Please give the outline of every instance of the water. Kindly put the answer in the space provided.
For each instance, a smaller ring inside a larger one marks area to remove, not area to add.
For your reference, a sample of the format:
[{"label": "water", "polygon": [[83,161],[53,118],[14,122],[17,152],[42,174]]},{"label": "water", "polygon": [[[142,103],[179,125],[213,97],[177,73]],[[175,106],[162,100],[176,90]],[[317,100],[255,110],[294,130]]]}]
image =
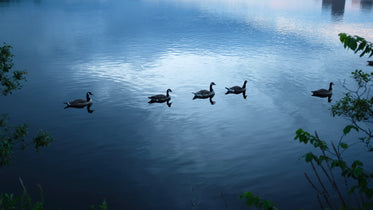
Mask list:
[{"label": "water", "polygon": [[[13,46],[15,68],[28,70],[27,81],[22,90],[1,99],[1,113],[8,113],[13,123],[28,123],[32,134],[41,128],[49,131],[56,139],[51,146],[38,153],[31,151],[16,152],[11,166],[0,169],[2,192],[11,192],[20,187],[17,177],[21,177],[34,195],[38,196],[37,183],[43,187],[48,209],[85,209],[106,199],[110,209],[193,209],[193,202],[200,209],[246,209],[244,202],[237,197],[244,191],[251,191],[274,202],[282,209],[298,208],[311,209],[318,207],[314,192],[302,174],[311,169],[302,161],[297,159],[310,148],[294,141],[295,131],[302,128],[311,132],[315,130],[326,139],[339,138],[342,128],[349,122],[330,116],[330,105],[343,96],[342,81],[350,76],[350,72],[356,69],[368,70],[365,60],[344,49],[337,38],[340,32],[359,35],[373,41],[373,16],[372,1],[323,1],[317,0],[245,1],[241,0],[177,1],[166,0],[124,1],[0,1],[0,40]],[[78,98],[84,98],[87,91],[93,92],[92,115],[85,109],[64,109],[64,102]],[[216,83],[214,105],[207,100],[192,100],[194,91],[207,88],[212,81]],[[165,104],[148,104],[147,96],[163,93],[169,88],[173,89],[170,108]],[[311,97],[310,90],[327,88],[330,81],[336,83],[331,104],[325,99]],[[239,95],[224,95],[226,86],[241,85],[247,79],[247,99]]]}]

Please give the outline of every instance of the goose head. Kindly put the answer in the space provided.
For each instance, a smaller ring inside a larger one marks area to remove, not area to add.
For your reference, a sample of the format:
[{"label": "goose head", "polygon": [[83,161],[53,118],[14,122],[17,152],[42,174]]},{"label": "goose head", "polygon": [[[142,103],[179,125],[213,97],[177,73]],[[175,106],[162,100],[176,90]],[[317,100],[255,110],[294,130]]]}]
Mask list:
[{"label": "goose head", "polygon": [[90,101],[90,97],[88,96],[93,95],[89,90],[86,95],[87,101]]}]

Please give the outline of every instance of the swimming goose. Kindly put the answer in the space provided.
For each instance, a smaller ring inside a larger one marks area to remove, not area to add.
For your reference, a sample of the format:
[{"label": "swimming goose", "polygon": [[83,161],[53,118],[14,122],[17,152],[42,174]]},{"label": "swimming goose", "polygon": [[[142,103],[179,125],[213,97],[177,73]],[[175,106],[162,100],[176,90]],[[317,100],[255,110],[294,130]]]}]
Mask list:
[{"label": "swimming goose", "polygon": [[82,99],[77,99],[73,101],[67,102],[65,102],[66,106],[65,108],[72,107],[81,108],[87,105],[92,104],[92,98],[91,100],[90,95],[94,95],[90,92],[87,92],[86,96],[86,100]]},{"label": "swimming goose", "polygon": [[373,66],[373,61],[367,61],[369,66]]},{"label": "swimming goose", "polygon": [[169,92],[173,92],[172,91],[171,89],[167,89],[166,95],[160,94],[148,97],[151,100],[147,103],[161,102],[165,102],[170,100],[171,99],[169,95]]},{"label": "swimming goose", "polygon": [[247,80],[245,80],[243,85],[242,87],[238,86],[234,86],[230,88],[225,87],[227,90],[226,94],[232,93],[239,94],[237,93],[241,93],[245,91],[246,91],[246,86]]},{"label": "swimming goose", "polygon": [[330,90],[323,89],[316,90],[314,91],[310,91],[314,94],[312,96],[324,97],[328,97],[332,95],[332,88],[333,82],[330,82],[329,89]]},{"label": "swimming goose", "polygon": [[210,84],[210,88],[209,92],[208,90],[201,90],[197,92],[193,93],[194,94],[194,98],[192,99],[201,98],[206,98],[211,97],[215,95],[215,93],[212,87],[213,85],[217,85],[213,82],[211,82]]}]

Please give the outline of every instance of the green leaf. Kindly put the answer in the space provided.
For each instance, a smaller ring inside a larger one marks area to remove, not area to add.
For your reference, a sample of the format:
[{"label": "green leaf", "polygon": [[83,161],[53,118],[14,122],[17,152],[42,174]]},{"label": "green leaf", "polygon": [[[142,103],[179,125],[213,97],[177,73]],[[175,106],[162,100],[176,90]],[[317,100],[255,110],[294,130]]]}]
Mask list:
[{"label": "green leaf", "polygon": [[346,149],[348,148],[348,145],[345,143],[340,143],[341,148]]},{"label": "green leaf", "polygon": [[368,199],[371,199],[373,196],[373,190],[369,188],[367,188],[365,192],[366,195]]},{"label": "green leaf", "polygon": [[305,159],[307,163],[308,162],[312,161],[313,157],[313,154],[312,153],[308,153],[305,155]]},{"label": "green leaf", "polygon": [[372,50],[368,47],[370,46],[366,46],[365,50],[360,54],[360,57],[364,56],[365,54],[370,52]]},{"label": "green leaf", "polygon": [[357,47],[357,41],[354,39],[350,39],[349,42],[350,40],[349,45],[350,49],[351,47],[351,50],[355,51]]},{"label": "green leaf", "polygon": [[358,177],[360,177],[363,173],[363,169],[360,167],[353,169],[352,174],[353,176],[357,178]]},{"label": "green leaf", "polygon": [[358,186],[355,186],[351,187],[348,191],[349,194],[353,193],[354,191],[357,187]]},{"label": "green leaf", "polygon": [[356,166],[363,166],[363,163],[361,161],[357,160],[355,160],[352,164],[352,168],[356,168]]},{"label": "green leaf", "polygon": [[348,36],[347,35],[344,41],[344,48],[347,48],[348,45],[349,47],[350,37]]},{"label": "green leaf", "polygon": [[359,44],[359,46],[355,51],[356,54],[357,52],[364,49],[366,45],[367,44],[365,40],[363,41]]},{"label": "green leaf", "polygon": [[340,40],[343,44],[344,43],[347,36],[345,33],[341,33],[339,34]]},{"label": "green leaf", "polygon": [[356,126],[352,125],[347,125],[343,130],[344,135],[347,135],[351,130],[352,129],[356,129],[354,130],[358,131],[358,128]]}]

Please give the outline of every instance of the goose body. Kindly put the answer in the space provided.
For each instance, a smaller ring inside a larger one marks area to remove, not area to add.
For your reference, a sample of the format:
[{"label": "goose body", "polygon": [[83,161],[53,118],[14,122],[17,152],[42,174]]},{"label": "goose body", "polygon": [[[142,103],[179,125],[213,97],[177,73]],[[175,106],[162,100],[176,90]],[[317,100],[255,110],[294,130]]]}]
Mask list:
[{"label": "goose body", "polygon": [[197,92],[193,93],[194,94],[194,98],[192,99],[199,98],[207,98],[212,97],[216,94],[215,93],[212,87],[212,86],[216,84],[213,82],[211,82],[210,85],[210,90],[201,90]]},{"label": "goose body", "polygon": [[247,80],[245,80],[243,85],[242,87],[238,86],[234,86],[229,88],[228,87],[224,87],[227,89],[227,93],[225,94],[232,93],[237,93],[235,94],[241,93],[245,91],[246,91],[246,86]]},{"label": "goose body", "polygon": [[373,66],[373,61],[367,61],[369,66]]},{"label": "goose body", "polygon": [[86,96],[86,100],[82,99],[77,99],[73,101],[67,102],[65,102],[66,106],[65,108],[72,107],[81,108],[87,105],[92,104],[92,98],[91,100],[90,95],[94,95],[90,92],[87,92]]},{"label": "goose body", "polygon": [[170,100],[172,98],[169,96],[169,92],[173,92],[172,91],[171,89],[167,89],[166,94],[167,95],[160,94],[148,97],[150,99],[149,103],[160,102],[165,102]]},{"label": "goose body", "polygon": [[313,95],[312,96],[324,97],[328,97],[332,95],[332,87],[333,83],[331,82],[330,81],[329,88],[328,90],[324,89],[320,89],[318,90],[312,91]]}]

